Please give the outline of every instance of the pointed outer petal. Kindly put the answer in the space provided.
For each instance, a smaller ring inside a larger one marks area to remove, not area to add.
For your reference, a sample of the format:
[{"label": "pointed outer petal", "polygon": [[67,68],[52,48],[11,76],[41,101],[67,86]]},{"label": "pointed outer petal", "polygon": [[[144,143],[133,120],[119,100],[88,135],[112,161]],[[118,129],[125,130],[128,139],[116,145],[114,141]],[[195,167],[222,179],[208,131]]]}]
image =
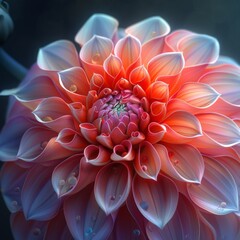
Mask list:
[{"label": "pointed outer petal", "polygon": [[166,127],[163,125],[156,122],[152,122],[148,125],[148,129],[146,135],[146,140],[152,143],[153,144],[154,144],[160,141],[163,137],[166,131]]},{"label": "pointed outer petal", "polygon": [[98,74],[93,74],[93,75],[90,81],[90,89],[93,90],[99,91],[102,87],[104,83],[104,79],[102,75]]},{"label": "pointed outer petal", "polygon": [[81,45],[83,45],[87,42],[95,35],[97,35],[112,39],[118,27],[118,21],[114,18],[108,15],[104,14],[94,14],[89,18],[79,31],[75,37],[75,41]]},{"label": "pointed outer petal", "polygon": [[85,157],[87,162],[93,165],[98,166],[102,166],[107,164],[110,160],[110,153],[108,150],[101,146],[95,145],[88,145],[84,150],[84,157]]},{"label": "pointed outer petal", "polygon": [[188,192],[190,197],[195,204],[209,212],[219,215],[224,215],[229,213],[238,211],[238,191],[236,183],[233,177],[230,173],[225,167],[215,160],[206,157],[204,158],[205,164],[205,171],[200,185],[192,184],[188,185]]},{"label": "pointed outer petal", "polygon": [[113,143],[109,134],[101,133],[103,134],[98,135],[96,138],[97,142],[98,142],[104,146],[108,148],[112,149],[114,145],[113,144]]},{"label": "pointed outer petal", "polygon": [[117,145],[113,148],[113,153],[111,155],[111,159],[114,161],[132,161],[134,159],[135,155],[135,153],[133,149],[131,141],[127,140],[124,140],[121,144]]},{"label": "pointed outer petal", "polygon": [[89,77],[93,75],[95,73],[102,74],[103,72],[103,68],[102,66],[105,60],[112,53],[113,49],[113,44],[111,40],[107,38],[95,35],[87,42],[87,43],[82,46],[80,53],[80,58],[82,62],[84,69]]},{"label": "pointed outer petal", "polygon": [[57,165],[52,174],[52,185],[58,197],[63,197],[63,196],[71,194],[72,190],[75,189],[79,175],[79,164],[82,157],[82,155],[75,155],[73,156],[68,158],[59,164]]},{"label": "pointed outer petal", "polygon": [[97,129],[94,124],[88,123],[82,123],[78,126],[80,126],[80,129],[81,133],[86,140],[91,143],[95,143],[96,141],[97,133]]},{"label": "pointed outer petal", "polygon": [[120,78],[122,79],[119,79],[116,83],[114,88],[117,90],[132,90],[132,86],[128,80],[124,78]]},{"label": "pointed outer petal", "polygon": [[182,39],[178,44],[178,50],[183,53],[186,62],[186,66],[194,66],[204,64],[210,64],[216,62],[219,56],[219,45],[218,41],[214,38],[207,35],[193,34]]},{"label": "pointed outer petal", "polygon": [[168,76],[175,76],[179,74],[183,69],[185,64],[184,59],[182,53],[178,52],[170,52],[168,53],[163,53],[156,56],[150,60],[147,66],[148,71],[152,80],[154,80],[159,77]]},{"label": "pointed outer petal", "polygon": [[174,97],[183,100],[189,104],[195,107],[200,108],[207,108],[214,104],[217,100],[219,98],[220,94],[213,89],[213,88],[206,84],[198,83],[187,83],[182,86],[182,87],[177,93]]},{"label": "pointed outer petal", "polygon": [[178,134],[179,135],[179,139],[181,142],[181,137],[186,138],[193,138],[198,137],[202,135],[201,123],[200,122],[195,116],[190,113],[183,111],[176,111],[169,116],[164,120],[164,124],[166,125],[167,130],[163,138],[163,141],[169,142],[170,140],[170,143],[173,138],[175,143],[178,138]]},{"label": "pointed outer petal", "polygon": [[141,42],[142,43],[144,43],[156,37],[161,37],[167,35],[170,31],[170,27],[166,21],[160,17],[156,16],[152,17],[151,17],[139,22],[129,27],[125,30],[127,34],[130,34],[138,38]]},{"label": "pointed outer petal", "polygon": [[55,138],[56,133],[41,127],[32,127],[25,132],[21,140],[19,150],[17,156],[20,159],[28,162],[37,161],[39,162],[55,160],[63,158],[68,156],[73,153],[72,152],[64,148],[58,143],[56,141],[56,136]]},{"label": "pointed outer petal", "polygon": [[[218,239],[216,237],[216,232],[212,225],[210,224],[209,223],[200,213],[198,213],[200,221],[200,236],[199,240],[206,240],[206,239],[210,240],[214,240]],[[217,217],[219,217],[218,215]]]},{"label": "pointed outer petal", "polygon": [[85,106],[80,102],[72,102],[74,103],[70,103],[69,106],[71,110],[72,114],[76,120],[80,123],[86,122],[87,120],[87,111]]},{"label": "pointed outer petal", "polygon": [[62,71],[58,73],[59,77],[59,82],[61,86],[67,93],[72,99],[75,98],[80,97],[77,95],[87,95],[90,89],[90,84],[85,72],[84,71],[81,67],[72,67],[72,68]]},{"label": "pointed outer petal", "polygon": [[239,217],[233,214],[229,214],[221,216],[219,216],[203,212],[205,213],[201,213],[208,222],[214,229],[216,233],[216,239],[224,239],[229,240],[236,239],[236,240],[240,238],[240,228]]},{"label": "pointed outer petal", "polygon": [[169,97],[169,88],[168,84],[165,83],[161,81],[156,81],[158,82],[153,82],[148,88],[146,91],[146,93],[148,97],[148,99],[156,100],[162,102],[167,102]]},{"label": "pointed outer petal", "polygon": [[239,65],[236,60],[227,56],[219,56],[219,57],[216,63],[216,66],[220,65],[229,64],[238,66]]},{"label": "pointed outer petal", "polygon": [[110,54],[108,58],[104,61],[103,66],[106,74],[110,76],[113,79],[117,78],[116,77],[120,78],[122,76],[119,76],[122,70],[122,63],[121,59],[116,56],[115,56],[112,54]]},{"label": "pointed outer petal", "polygon": [[73,238],[70,232],[66,223],[65,217],[63,212],[61,211],[55,218],[50,221],[48,225],[47,230],[43,239],[46,240],[51,240],[55,239],[62,240],[73,240]]},{"label": "pointed outer petal", "polygon": [[142,86],[141,88],[138,84],[134,86],[132,91],[134,95],[140,99],[144,97],[146,97],[146,93],[142,88]]},{"label": "pointed outer petal", "polygon": [[157,37],[153,39],[150,40],[142,45],[142,61],[145,66],[147,66],[148,62],[153,58],[158,55],[162,53],[164,48],[165,40],[164,42],[164,37],[160,36],[162,37]]},{"label": "pointed outer petal", "polygon": [[95,199],[94,195],[92,191],[93,186],[91,184],[73,196],[65,200],[64,205],[64,212],[67,224],[70,231],[74,239],[79,240],[90,240],[88,239],[97,240],[106,240],[112,231],[114,223],[114,219],[112,215],[106,215],[98,205]]},{"label": "pointed outer petal", "polygon": [[1,169],[0,175],[1,191],[4,200],[10,212],[13,213],[18,211],[21,210],[22,206],[21,201],[21,190],[26,177],[28,171],[14,163],[5,163]]},{"label": "pointed outer petal", "polygon": [[205,133],[214,141],[221,146],[228,147],[235,145],[239,143],[240,143],[240,130],[236,123],[234,121],[227,117],[223,115],[215,113],[202,113],[204,114],[200,114],[196,115],[196,116],[201,123],[202,128]]},{"label": "pointed outer petal", "polygon": [[127,139],[127,135],[121,131],[122,130],[118,127],[115,127],[110,134],[111,139],[114,144],[115,145],[120,144],[123,140]]},{"label": "pointed outer petal", "polygon": [[146,240],[146,238],[139,228],[138,224],[135,221],[128,210],[126,206],[123,206],[120,210],[117,216],[113,231],[111,235],[112,239],[115,240],[133,240],[137,239],[140,240]]},{"label": "pointed outer petal", "polygon": [[134,145],[135,145],[140,143],[145,140],[145,136],[142,132],[136,131],[134,132],[132,132],[130,137],[129,140],[133,146]]},{"label": "pointed outer petal", "polygon": [[174,214],[177,206],[178,200],[178,191],[176,186],[173,181],[166,177],[161,175],[159,176],[157,182],[149,179],[146,180],[136,174],[133,180],[133,194],[135,202],[139,210],[143,216],[155,225],[162,228],[167,224]]},{"label": "pointed outer petal", "polygon": [[184,38],[188,36],[192,35],[195,33],[186,30],[180,29],[181,30],[177,30],[171,33],[167,36],[166,35],[165,42],[167,46],[167,50],[170,51],[178,51],[178,47],[179,41],[180,41]]},{"label": "pointed outer petal", "polygon": [[221,72],[211,72],[206,74],[199,79],[200,82],[205,83],[209,85],[213,88],[219,93],[222,95],[220,97],[231,104],[238,106],[240,106],[240,75],[235,74],[231,73]]},{"label": "pointed outer petal", "polygon": [[137,173],[143,178],[148,179],[152,179],[157,181],[157,178],[161,168],[161,161],[159,157],[158,153],[154,147],[150,142],[146,141],[145,141],[141,143],[140,144],[138,150],[137,156],[135,157],[134,166]]},{"label": "pointed outer petal", "polygon": [[176,145],[170,144],[166,147],[160,144],[155,144],[154,146],[158,153],[161,160],[162,166],[162,170],[170,176],[178,180],[186,182],[196,183],[200,183],[202,179],[204,172],[204,162],[201,153],[197,149],[190,145],[184,144]]},{"label": "pointed outer petal", "polygon": [[139,65],[140,58],[141,52],[141,45],[140,41],[136,38],[130,35],[129,35],[119,40],[115,46],[114,52],[116,56],[117,56],[121,59],[123,66],[127,73],[127,75],[136,67]]},{"label": "pointed outer petal", "polygon": [[22,212],[18,212],[16,213],[11,215],[10,222],[13,235],[14,239],[19,240],[29,240],[33,239],[40,240],[44,239],[44,235],[47,229],[48,223],[47,221],[42,221],[26,220]]},{"label": "pointed outer petal", "polygon": [[72,42],[65,40],[60,40],[52,43],[40,49],[38,54],[37,61],[38,66],[42,69],[46,70],[55,71],[59,71],[70,68],[74,66],[79,66],[79,60],[77,52],[75,47]]},{"label": "pointed outer petal", "polygon": [[25,217],[29,220],[36,220],[43,221],[52,219],[58,211],[62,203],[60,199],[58,199],[57,195],[54,190],[51,181],[51,177],[53,169],[52,167],[45,167],[38,165],[32,168],[29,172],[25,180],[22,191],[21,195],[22,201],[22,206]]},{"label": "pointed outer petal", "polygon": [[161,229],[154,225],[153,225],[150,221],[146,227],[147,234],[150,240],[162,240],[166,239],[171,240],[179,240],[192,239],[199,240],[200,232],[200,228],[198,216],[194,208],[188,200],[182,195],[180,195],[179,198],[178,206],[174,215],[172,218],[166,225],[163,229]]},{"label": "pointed outer petal", "polygon": [[129,76],[129,80],[132,85],[137,85],[137,84],[144,90],[146,90],[150,84],[150,77],[146,68],[142,65],[138,67],[134,69],[133,69]]},{"label": "pointed outer petal", "polygon": [[67,128],[65,128],[61,130],[58,135],[56,141],[57,142],[63,147],[69,150],[74,151],[83,151],[88,144],[84,138],[76,131],[72,130],[74,129]]},{"label": "pointed outer petal", "polygon": [[131,175],[129,167],[123,163],[111,163],[101,169],[96,177],[94,188],[94,192],[95,196],[97,202],[100,207],[107,215],[119,209],[121,205],[125,202],[127,198],[131,188]]},{"label": "pointed outer petal", "polygon": [[3,161],[12,161],[16,159],[19,148],[22,136],[26,130],[32,127],[33,123],[24,117],[20,116],[13,118],[6,123],[3,128],[0,135],[0,159]]},{"label": "pointed outer petal", "polygon": [[152,121],[158,122],[162,122],[163,119],[165,119],[167,110],[166,108],[166,104],[162,102],[156,101],[155,101],[151,103],[150,108],[150,113]]}]

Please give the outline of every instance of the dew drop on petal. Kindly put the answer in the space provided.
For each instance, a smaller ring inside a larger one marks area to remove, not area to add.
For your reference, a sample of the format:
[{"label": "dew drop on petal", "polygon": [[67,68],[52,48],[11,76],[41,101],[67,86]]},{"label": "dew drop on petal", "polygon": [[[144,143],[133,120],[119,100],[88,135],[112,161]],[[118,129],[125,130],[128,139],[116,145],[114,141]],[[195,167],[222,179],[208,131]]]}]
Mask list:
[{"label": "dew drop on petal", "polygon": [[223,209],[226,208],[227,204],[226,202],[221,202],[219,206],[219,207]]},{"label": "dew drop on petal", "polygon": [[33,234],[34,236],[38,236],[42,233],[41,232],[40,228],[34,228],[33,230]]},{"label": "dew drop on petal", "polygon": [[148,168],[147,167],[146,165],[143,165],[141,166],[143,171],[146,172]]},{"label": "dew drop on petal", "polygon": [[148,206],[149,207],[147,202],[145,201],[141,201],[140,204],[141,208],[146,211],[148,210]]},{"label": "dew drop on petal", "polygon": [[70,91],[74,93],[78,91],[76,90],[78,90],[76,85],[75,84],[71,84],[73,85],[70,85],[69,90]]},{"label": "dew drop on petal", "polygon": [[73,176],[70,176],[67,181],[69,182],[67,183],[71,186],[74,186],[76,183],[77,182],[77,178]]},{"label": "dew drop on petal", "polygon": [[47,147],[48,141],[43,141],[40,145],[41,150],[45,149],[46,145]]},{"label": "dew drop on petal", "polygon": [[92,234],[93,232],[93,231],[92,227],[91,227],[87,228],[87,230],[85,232],[85,236],[88,236]]},{"label": "dew drop on petal", "polygon": [[15,187],[14,190],[14,192],[19,193],[21,189],[19,188],[21,187]]},{"label": "dew drop on petal", "polygon": [[92,56],[92,64],[99,64],[101,59],[100,55],[98,52],[96,53]]},{"label": "dew drop on petal", "polygon": [[14,200],[11,202],[11,205],[13,209],[13,210],[17,210],[18,208],[18,202]]},{"label": "dew drop on petal", "polygon": [[64,186],[66,182],[64,182],[66,181],[62,179],[60,180],[59,181],[59,186]]},{"label": "dew drop on petal", "polygon": [[81,219],[81,216],[79,215],[78,214],[75,218],[78,223]]},{"label": "dew drop on petal", "polygon": [[133,236],[140,236],[141,233],[139,229],[134,229],[132,233],[133,233]]},{"label": "dew drop on petal", "polygon": [[114,196],[113,194],[110,198],[110,200],[114,201],[116,198],[115,194]]}]

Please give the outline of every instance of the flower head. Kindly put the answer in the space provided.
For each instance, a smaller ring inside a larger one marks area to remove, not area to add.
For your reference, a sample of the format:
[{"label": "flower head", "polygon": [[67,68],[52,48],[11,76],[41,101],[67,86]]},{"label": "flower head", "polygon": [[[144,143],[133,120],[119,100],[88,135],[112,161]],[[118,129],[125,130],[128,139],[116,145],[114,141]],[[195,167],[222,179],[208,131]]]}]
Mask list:
[{"label": "flower head", "polygon": [[6,123],[0,137],[0,159],[6,162],[1,171],[1,188],[5,202],[12,214],[11,221],[13,233],[16,239],[30,239],[34,236],[39,239],[95,239],[99,240],[146,239],[220,239],[226,232],[234,240],[240,236],[239,204],[240,138],[239,120],[240,116],[240,67],[229,58],[219,56],[219,45],[216,38],[184,30],[178,30],[170,33],[170,28],[166,21],[159,17],[152,17],[122,30],[118,29],[118,20],[103,14],[95,14],[87,21],[77,34],[75,40],[81,47],[79,55],[73,43],[66,40],[60,40],[40,49],[36,63],[31,69],[21,85],[16,89],[3,91],[1,95],[12,95]]}]

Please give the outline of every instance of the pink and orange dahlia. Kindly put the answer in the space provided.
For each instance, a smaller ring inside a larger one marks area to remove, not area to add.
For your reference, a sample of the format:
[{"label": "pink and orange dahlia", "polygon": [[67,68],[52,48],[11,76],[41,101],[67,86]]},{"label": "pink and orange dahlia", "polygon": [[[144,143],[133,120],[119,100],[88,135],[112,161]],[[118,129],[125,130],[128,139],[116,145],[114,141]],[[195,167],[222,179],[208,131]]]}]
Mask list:
[{"label": "pink and orange dahlia", "polygon": [[103,14],[95,14],[87,21],[77,34],[75,40],[81,47],[79,55],[73,42],[64,40],[57,41],[40,49],[36,64],[31,68],[23,82],[17,89],[3,91],[0,95],[12,95],[5,125],[0,136],[0,159],[5,162],[1,172],[1,191],[7,206],[11,213],[11,226],[15,239],[137,240],[184,240],[240,239],[240,213],[239,209],[240,183],[240,68],[232,59],[219,56],[219,45],[216,38],[184,30],[178,30],[170,33],[170,28],[166,21],[159,17],[154,17],[144,20],[125,29],[118,29],[118,20]]}]

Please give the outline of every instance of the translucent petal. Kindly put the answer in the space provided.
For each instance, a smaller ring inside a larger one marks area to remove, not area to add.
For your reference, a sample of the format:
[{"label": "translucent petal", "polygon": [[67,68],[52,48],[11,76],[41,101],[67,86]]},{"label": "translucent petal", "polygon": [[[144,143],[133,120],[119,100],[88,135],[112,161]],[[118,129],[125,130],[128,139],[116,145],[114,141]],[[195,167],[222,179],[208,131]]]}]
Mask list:
[{"label": "translucent petal", "polygon": [[40,165],[35,165],[29,172],[24,183],[22,191],[22,206],[24,214],[27,219],[43,221],[51,219],[58,211],[61,204],[61,200],[57,196],[52,186],[51,177],[53,169],[50,167],[44,167]]},{"label": "translucent petal", "polygon": [[136,37],[143,43],[148,41],[155,37],[164,36],[168,34],[170,30],[170,27],[166,21],[160,17],[156,16],[152,17],[151,17],[139,22],[129,27],[125,30],[126,32],[127,33],[132,35]]},{"label": "translucent petal", "polygon": [[222,165],[215,160],[205,157],[205,171],[200,185],[192,184],[188,185],[188,192],[193,202],[201,208],[205,209],[205,210],[214,214],[220,215],[224,215],[229,213],[238,211],[238,191],[237,186],[232,176],[228,170]]},{"label": "translucent petal", "polygon": [[92,190],[92,184],[83,190],[79,192],[73,196],[65,200],[64,205],[64,212],[67,224],[72,235],[74,239],[79,240],[90,240],[88,239],[97,240],[106,240],[110,234],[113,228],[114,222],[112,215],[106,215],[98,205],[95,199],[94,194]]},{"label": "translucent petal", "polygon": [[118,21],[114,18],[108,15],[104,14],[94,14],[89,18],[79,31],[75,37],[75,41],[82,45],[86,43],[88,41],[95,35],[97,35],[105,37],[110,39],[113,38],[114,33],[117,31],[118,23]]},{"label": "translucent petal", "polygon": [[105,72],[113,78],[116,78],[120,73],[122,69],[122,63],[120,59],[118,57],[111,54],[104,62],[104,64],[103,64]]},{"label": "translucent petal", "polygon": [[162,228],[167,224],[174,214],[177,206],[178,198],[178,191],[173,181],[168,178],[164,176],[159,176],[158,180],[156,181],[148,179],[144,179],[136,174],[133,181],[133,193],[134,199],[139,210],[143,216],[155,225]]},{"label": "translucent petal", "polygon": [[121,163],[111,163],[101,169],[96,178],[94,188],[95,197],[98,204],[105,213],[109,214],[117,210],[124,203],[128,196],[129,192],[131,188],[131,178],[130,171],[129,167],[125,164]]},{"label": "translucent petal", "polygon": [[79,66],[79,60],[77,52],[75,47],[72,42],[65,40],[61,40],[54,42],[40,49],[38,54],[37,61],[38,66],[42,69],[47,70],[59,71],[76,66]]},{"label": "translucent petal", "polygon": [[196,115],[200,122],[203,130],[207,135],[217,143],[222,146],[227,147],[235,145],[239,143],[240,143],[240,130],[236,123],[234,121],[227,117],[223,115],[216,113],[205,113]]}]

